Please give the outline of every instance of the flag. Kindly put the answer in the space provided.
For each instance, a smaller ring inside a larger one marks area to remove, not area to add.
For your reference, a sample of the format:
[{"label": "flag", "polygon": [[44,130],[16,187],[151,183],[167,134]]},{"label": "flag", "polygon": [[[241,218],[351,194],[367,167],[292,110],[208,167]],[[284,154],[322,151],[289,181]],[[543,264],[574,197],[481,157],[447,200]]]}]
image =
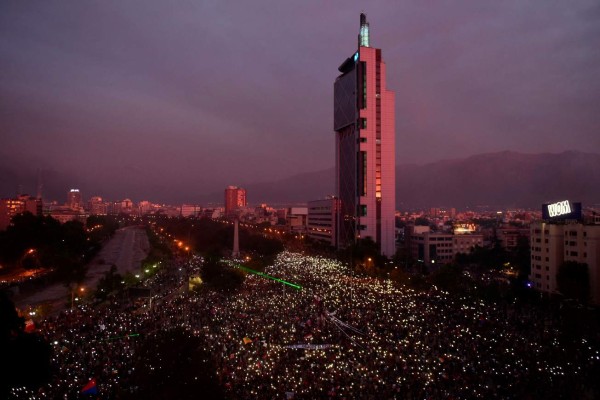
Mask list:
[{"label": "flag", "polygon": [[81,393],[84,394],[92,394],[94,395],[98,393],[96,385],[96,382],[94,378],[93,378],[82,388]]},{"label": "flag", "polygon": [[31,319],[30,319],[25,322],[25,331],[26,333],[30,333],[34,331],[35,331],[35,325],[33,320]]}]

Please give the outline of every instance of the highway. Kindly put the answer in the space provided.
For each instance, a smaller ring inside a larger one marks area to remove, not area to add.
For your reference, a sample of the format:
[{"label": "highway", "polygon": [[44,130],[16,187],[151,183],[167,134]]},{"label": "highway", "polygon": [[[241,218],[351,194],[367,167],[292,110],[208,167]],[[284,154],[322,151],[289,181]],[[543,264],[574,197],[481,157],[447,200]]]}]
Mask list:
[{"label": "highway", "polygon": [[[86,277],[82,285],[87,291],[94,290],[98,282],[114,263],[117,268],[117,272],[123,275],[127,272],[135,273],[139,272],[142,260],[147,256],[149,249],[148,237],[144,229],[136,226],[122,228],[116,231],[115,235],[107,242],[99,253],[88,265]],[[57,283],[50,285],[40,291],[22,297],[18,295],[15,301],[17,308],[24,309],[44,303],[52,305],[52,313],[64,309],[70,300],[72,294],[64,284]]]}]

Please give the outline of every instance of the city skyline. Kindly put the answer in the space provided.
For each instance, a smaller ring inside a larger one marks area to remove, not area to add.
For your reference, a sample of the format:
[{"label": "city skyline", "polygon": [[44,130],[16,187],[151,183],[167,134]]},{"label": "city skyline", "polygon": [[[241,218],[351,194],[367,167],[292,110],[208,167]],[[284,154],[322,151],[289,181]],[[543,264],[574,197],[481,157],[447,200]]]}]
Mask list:
[{"label": "city skyline", "polygon": [[[5,61],[0,86],[0,148],[3,197],[15,194],[15,182],[24,185],[24,192],[35,193],[36,170],[42,169],[46,187],[81,187],[89,194],[96,185],[100,195],[110,196],[107,186],[124,197],[164,199],[164,193],[204,194],[226,185],[276,181],[296,174],[330,168],[334,163],[331,105],[333,100],[331,83],[336,74],[328,67],[337,63],[340,50],[353,47],[356,38],[345,35],[362,9],[359,5],[254,3],[250,5],[180,5],[172,9],[158,3],[74,5],[8,3],[2,4],[0,58]],[[600,152],[599,119],[595,109],[600,90],[597,24],[593,23],[599,9],[591,1],[566,4],[544,2],[465,5],[372,5],[365,10],[374,26],[374,45],[386,49],[389,85],[397,90],[397,164],[430,162],[504,150],[532,153],[571,150]]]},{"label": "city skyline", "polygon": [[[527,154],[512,152],[489,153],[456,160],[445,160],[420,166],[412,164],[397,165],[396,170],[396,210],[408,210],[435,207],[477,208],[484,207],[507,209],[516,208],[537,209],[541,203],[558,201],[567,197],[591,206],[597,206],[600,198],[600,154],[568,151],[555,154]],[[334,193],[334,182],[335,168],[296,175],[283,180],[244,185],[250,192],[249,203],[256,205],[265,203],[283,205],[304,204],[312,200],[329,197],[322,193]],[[135,202],[146,201],[161,204],[200,204],[211,206],[223,203],[223,185],[212,192],[207,188],[200,193],[176,192],[154,194],[136,193],[129,188],[123,191],[113,187],[98,187],[89,182],[84,182],[82,195],[86,201],[94,197],[115,201],[130,199]],[[42,182],[42,197],[45,203],[63,204],[67,198],[65,193],[71,186],[66,178],[60,181]],[[18,190],[8,190],[3,197],[12,198],[21,194],[32,194],[35,187],[35,177],[30,177],[28,185],[13,185]],[[470,171],[469,177],[465,178],[464,171]]]}]

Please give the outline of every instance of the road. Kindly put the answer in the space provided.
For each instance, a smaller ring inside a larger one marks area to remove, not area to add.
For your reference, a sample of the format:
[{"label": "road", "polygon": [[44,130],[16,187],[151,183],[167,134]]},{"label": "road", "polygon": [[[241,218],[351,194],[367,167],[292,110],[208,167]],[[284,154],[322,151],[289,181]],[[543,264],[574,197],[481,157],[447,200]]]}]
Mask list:
[{"label": "road", "polygon": [[[116,231],[115,235],[107,242],[99,253],[88,265],[88,270],[82,286],[89,290],[93,290],[98,282],[114,264],[117,268],[117,272],[122,275],[128,272],[135,273],[139,272],[142,260],[147,256],[149,249],[148,237],[144,229],[137,227],[126,227]],[[62,284],[53,284],[35,293],[15,298],[17,308],[23,309],[43,303],[51,304],[52,308],[51,312],[61,311],[70,300],[71,292]]]}]

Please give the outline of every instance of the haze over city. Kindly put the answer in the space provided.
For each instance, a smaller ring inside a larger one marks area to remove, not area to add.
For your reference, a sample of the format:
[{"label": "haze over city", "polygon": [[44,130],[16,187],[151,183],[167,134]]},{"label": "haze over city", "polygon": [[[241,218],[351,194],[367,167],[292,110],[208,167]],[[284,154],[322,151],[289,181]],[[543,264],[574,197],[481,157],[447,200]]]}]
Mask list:
[{"label": "haze over city", "polygon": [[600,135],[600,6],[596,0],[552,1],[379,2],[370,5],[346,1],[310,2],[124,1],[3,2],[0,6],[0,348],[4,368],[0,375],[0,399],[201,399],[600,399]]},{"label": "haze over city", "polygon": [[86,196],[150,198],[159,201],[195,201],[202,193],[220,191],[225,185],[267,182],[306,172],[329,169],[334,165],[333,84],[339,63],[356,49],[356,16],[365,9],[372,24],[371,42],[385,51],[388,87],[396,92],[396,164],[425,163],[505,150],[534,153],[574,150],[600,153],[600,115],[596,110],[600,100],[600,7],[596,1],[467,2],[463,3],[379,2],[366,5],[360,2],[189,2],[172,4],[156,1],[102,2],[9,2],[0,5],[0,146],[1,196],[12,196],[20,183],[25,192],[35,193],[36,171],[41,168],[46,194],[62,195],[68,187],[81,187]]}]

